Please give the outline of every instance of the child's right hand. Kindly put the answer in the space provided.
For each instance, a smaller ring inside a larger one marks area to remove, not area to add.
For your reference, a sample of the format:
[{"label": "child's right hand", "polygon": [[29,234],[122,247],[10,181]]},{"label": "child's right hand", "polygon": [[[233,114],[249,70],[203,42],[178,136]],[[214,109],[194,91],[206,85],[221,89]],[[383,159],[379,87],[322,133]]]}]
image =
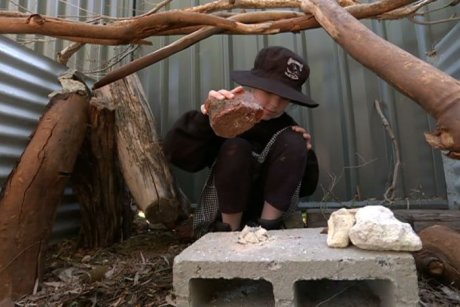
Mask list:
[{"label": "child's right hand", "polygon": [[[224,89],[218,90],[219,91],[213,90],[209,91],[208,95],[208,99],[214,98],[219,100],[230,99],[234,98],[235,94],[239,94],[244,92],[245,91],[243,87],[242,86],[238,86],[232,90],[228,90]],[[207,114],[207,110],[205,104],[202,104],[200,108],[201,112],[206,115]]]}]

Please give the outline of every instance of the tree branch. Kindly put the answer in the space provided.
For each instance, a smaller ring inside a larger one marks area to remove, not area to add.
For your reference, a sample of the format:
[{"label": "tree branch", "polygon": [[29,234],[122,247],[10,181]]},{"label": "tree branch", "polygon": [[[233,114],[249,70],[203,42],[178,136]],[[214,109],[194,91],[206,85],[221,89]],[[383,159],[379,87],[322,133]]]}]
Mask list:
[{"label": "tree branch", "polygon": [[[280,16],[284,13],[271,11],[257,12],[261,15],[268,14],[262,18],[256,14],[251,15],[254,19],[247,18],[244,22],[239,22],[213,14],[206,13],[222,10],[241,8],[261,9],[282,8],[298,9],[302,1],[258,0],[239,0],[232,4],[227,0],[220,0],[200,6],[158,13],[156,9],[162,6],[161,5],[145,14],[127,19],[119,19],[105,25],[99,25],[34,14],[0,11],[0,34],[40,34],[69,40],[77,42],[108,45],[131,44],[146,44],[145,38],[158,35],[166,35],[189,34],[204,26],[213,26],[223,29],[222,34],[271,34],[283,32],[297,32],[308,29],[320,27],[317,21],[308,14],[291,11],[285,14],[297,14],[296,18],[287,19]],[[376,18],[385,13],[415,2],[417,0],[382,0],[371,3],[359,4],[354,4],[353,0],[340,0],[341,5],[346,6],[346,10],[356,18]]]}]

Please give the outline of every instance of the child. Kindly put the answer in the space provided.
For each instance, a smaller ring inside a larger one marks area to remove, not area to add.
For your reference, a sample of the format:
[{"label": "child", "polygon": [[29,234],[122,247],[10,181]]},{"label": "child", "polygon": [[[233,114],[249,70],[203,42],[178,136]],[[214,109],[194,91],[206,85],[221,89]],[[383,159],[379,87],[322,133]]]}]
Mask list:
[{"label": "child", "polygon": [[[318,167],[315,154],[311,149],[310,136],[303,128],[299,127],[291,117],[284,112],[287,106],[292,103],[313,108],[318,106],[311,98],[301,92],[301,88],[309,75],[309,68],[302,58],[284,47],[268,47],[261,50],[256,57],[253,70],[247,71],[232,71],[231,79],[242,85],[247,86],[263,109],[262,121],[249,130],[234,138],[225,139],[215,135],[210,125],[204,105],[201,106],[201,112],[193,111],[186,113],[173,127],[166,137],[164,149],[167,157],[171,163],[187,171],[197,171],[207,166],[211,168],[211,173],[203,190],[199,206],[195,213],[193,223],[195,236],[200,236],[209,231],[240,230],[245,224],[260,225],[267,229],[278,229],[282,227],[283,218],[296,208],[299,196],[311,195],[316,187],[318,176]],[[229,99],[246,89],[240,86],[232,90],[209,91],[208,98]]]}]

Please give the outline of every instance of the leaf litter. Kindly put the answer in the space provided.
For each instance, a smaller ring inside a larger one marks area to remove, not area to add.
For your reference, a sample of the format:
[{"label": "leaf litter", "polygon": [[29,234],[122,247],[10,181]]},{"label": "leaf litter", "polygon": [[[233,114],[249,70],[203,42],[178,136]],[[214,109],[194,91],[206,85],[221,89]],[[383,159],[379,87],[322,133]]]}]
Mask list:
[{"label": "leaf litter", "polygon": [[[77,248],[78,238],[67,239],[50,246],[46,254],[43,279],[37,292],[31,295],[25,296],[15,302],[16,306],[23,307],[42,306],[71,307],[104,306],[110,307],[125,306],[140,306],[145,307],[176,306],[172,286],[172,268],[174,257],[187,247],[191,242],[185,242],[176,236],[175,232],[165,229],[154,229],[135,220],[136,227],[133,235],[125,241],[109,247],[91,250]],[[460,290],[450,285],[431,279],[419,276],[419,306],[460,306]]]}]

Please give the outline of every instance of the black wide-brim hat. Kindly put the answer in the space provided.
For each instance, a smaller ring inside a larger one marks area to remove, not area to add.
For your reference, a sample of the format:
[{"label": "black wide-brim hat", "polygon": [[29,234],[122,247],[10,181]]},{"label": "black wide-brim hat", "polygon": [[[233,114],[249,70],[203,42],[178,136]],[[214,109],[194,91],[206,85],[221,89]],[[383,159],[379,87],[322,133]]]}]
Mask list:
[{"label": "black wide-brim hat", "polygon": [[261,50],[257,55],[254,63],[254,67],[249,71],[231,71],[231,79],[241,85],[259,89],[272,93],[289,100],[296,104],[313,108],[319,105],[307,95],[302,92],[302,86],[308,78],[310,70],[308,66],[303,59],[289,49],[283,47],[275,46],[273,47],[267,47]]}]

